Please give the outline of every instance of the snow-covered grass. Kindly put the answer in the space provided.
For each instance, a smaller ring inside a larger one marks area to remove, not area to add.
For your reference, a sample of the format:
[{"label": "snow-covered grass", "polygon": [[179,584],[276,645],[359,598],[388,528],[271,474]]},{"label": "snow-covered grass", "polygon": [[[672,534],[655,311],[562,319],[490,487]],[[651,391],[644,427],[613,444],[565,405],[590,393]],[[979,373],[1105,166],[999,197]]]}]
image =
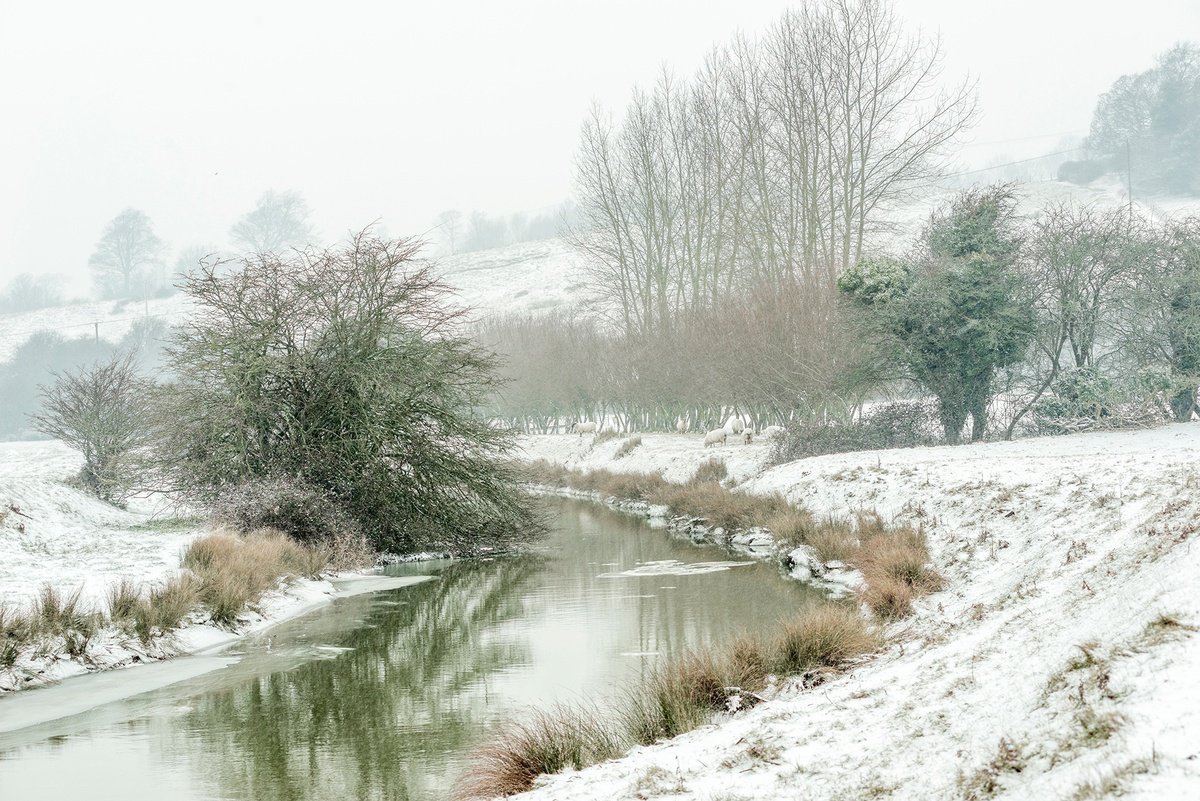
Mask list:
[{"label": "snow-covered grass", "polygon": [[[1148,431],[1103,433],[973,445],[830,455],[765,469],[766,445],[732,446],[723,450],[730,473],[748,493],[782,493],[815,514],[845,516],[863,510],[922,526],[945,589],[915,602],[915,615],[890,627],[891,645],[872,662],[809,692],[773,701],[719,723],[583,771],[545,778],[529,798],[565,800],[633,797],[652,774],[666,773],[679,799],[803,797],[807,799],[1098,798],[1121,792],[1144,799],[1200,797],[1200,634],[1200,554],[1194,533],[1200,528],[1200,425],[1176,425]],[[524,455],[578,468],[631,472],[660,471],[681,481],[712,455],[699,436],[644,435],[642,445],[620,461],[611,458],[617,442],[590,447],[589,437],[526,437]]]}]

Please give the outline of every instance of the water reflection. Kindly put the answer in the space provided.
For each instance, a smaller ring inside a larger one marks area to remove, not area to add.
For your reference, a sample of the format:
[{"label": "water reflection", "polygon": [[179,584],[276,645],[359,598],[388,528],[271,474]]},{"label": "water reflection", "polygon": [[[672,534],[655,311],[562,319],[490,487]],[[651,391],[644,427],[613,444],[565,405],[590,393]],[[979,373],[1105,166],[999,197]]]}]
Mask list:
[{"label": "water reflection", "polygon": [[395,574],[434,574],[434,580],[401,589],[346,600],[238,648],[245,653],[238,665],[14,738],[0,741],[0,797],[46,796],[44,778],[73,775],[91,799],[108,797],[87,782],[88,770],[128,768],[118,798],[171,785],[173,799],[439,799],[462,768],[462,756],[496,724],[528,707],[560,700],[608,697],[664,654],[722,639],[744,628],[764,628],[814,597],[804,586],[782,580],[774,566],[756,563],[704,571],[636,568],[655,562],[717,562],[731,560],[725,551],[691,544],[599,507],[564,502],[555,506],[558,526],[540,554],[487,561],[412,565],[392,569]]}]

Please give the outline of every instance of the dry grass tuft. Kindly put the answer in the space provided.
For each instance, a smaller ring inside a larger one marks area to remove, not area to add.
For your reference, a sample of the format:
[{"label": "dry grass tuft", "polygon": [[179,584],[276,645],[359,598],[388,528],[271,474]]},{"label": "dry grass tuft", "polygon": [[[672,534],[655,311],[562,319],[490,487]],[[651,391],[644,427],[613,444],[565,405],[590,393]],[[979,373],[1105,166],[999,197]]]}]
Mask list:
[{"label": "dry grass tuft", "polygon": [[109,587],[106,593],[110,618],[114,621],[124,621],[133,619],[142,598],[142,586],[126,577],[124,577]]},{"label": "dry grass tuft", "polygon": [[308,547],[295,542],[280,532],[268,529],[262,529],[243,535],[219,532],[196,539],[186,550],[182,564],[198,577],[197,595],[215,623],[226,626],[233,625],[247,607],[259,602],[264,593],[276,587],[280,580],[288,576],[317,577],[328,565],[330,554],[325,549]]},{"label": "dry grass tuft", "polygon": [[452,797],[461,801],[513,795],[530,789],[538,775],[558,772],[569,767],[577,769],[617,756],[625,750],[626,745],[601,718],[597,709],[576,709],[559,706],[547,712],[536,713],[526,722],[512,725],[502,731],[490,742],[478,749],[472,757],[472,770],[457,783]]},{"label": "dry grass tuft", "polygon": [[792,508],[788,508],[770,516],[764,522],[765,527],[769,530],[777,542],[789,550],[808,542],[811,535],[816,529],[812,516],[803,510]]},{"label": "dry grass tuft", "polygon": [[614,453],[613,459],[620,459],[626,457],[642,444],[642,438],[639,434],[627,438],[623,441]]},{"label": "dry grass tuft", "polygon": [[640,744],[648,744],[692,730],[707,722],[715,712],[726,708],[730,683],[729,670],[721,660],[711,655],[692,652],[662,665],[647,677],[629,695],[621,715],[623,724],[634,741]]},{"label": "dry grass tuft", "polygon": [[860,595],[860,600],[864,603],[880,618],[886,621],[902,618],[911,614],[914,589],[908,584],[885,575],[877,575],[872,577]]},{"label": "dry grass tuft", "polygon": [[876,650],[880,644],[880,637],[868,627],[867,621],[854,609],[831,603],[816,607],[793,620],[783,623],[777,636],[771,654],[773,672],[788,675],[798,674],[819,667],[840,668],[850,660]]},{"label": "dry grass tuft", "polygon": [[724,461],[718,458],[713,457],[700,464],[690,480],[692,484],[714,482],[720,482],[728,478],[728,470]]}]

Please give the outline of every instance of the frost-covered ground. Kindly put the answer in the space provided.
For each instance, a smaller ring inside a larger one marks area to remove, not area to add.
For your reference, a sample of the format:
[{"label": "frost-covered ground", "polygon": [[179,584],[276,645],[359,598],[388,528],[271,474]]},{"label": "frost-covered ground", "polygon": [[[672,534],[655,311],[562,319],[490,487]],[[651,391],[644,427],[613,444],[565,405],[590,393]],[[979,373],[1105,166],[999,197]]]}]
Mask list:
[{"label": "frost-covered ground", "polygon": [[662,470],[669,479],[685,478],[703,459],[722,454],[742,487],[751,492],[782,492],[820,514],[845,514],[864,508],[924,524],[947,589],[919,601],[914,617],[892,629],[892,645],[871,662],[810,692],[765,704],[743,715],[579,773],[549,778],[530,798],[565,800],[668,797],[689,799],[1084,799],[1116,796],[1147,799],[1200,799],[1200,539],[1200,423],[1146,431],[826,456],[762,470],[768,448],[760,444],[704,450],[699,436],[643,435],[643,444],[621,460],[612,460],[619,439],[590,448],[590,439],[566,435],[524,438],[524,454],[585,469]]}]

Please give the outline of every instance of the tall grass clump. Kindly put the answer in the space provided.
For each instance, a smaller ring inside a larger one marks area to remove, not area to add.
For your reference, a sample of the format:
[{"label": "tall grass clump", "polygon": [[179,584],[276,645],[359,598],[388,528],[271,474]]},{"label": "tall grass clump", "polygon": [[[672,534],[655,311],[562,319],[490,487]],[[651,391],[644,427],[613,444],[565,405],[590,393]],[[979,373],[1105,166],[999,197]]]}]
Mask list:
[{"label": "tall grass clump", "polygon": [[109,587],[106,594],[110,618],[116,622],[132,620],[142,600],[142,586],[127,577],[123,577]]},{"label": "tall grass clump", "polygon": [[558,706],[548,711],[535,713],[527,721],[508,726],[490,741],[475,752],[471,771],[460,780],[454,790],[452,797],[461,801],[512,795],[531,789],[538,775],[558,772],[567,768],[579,769],[620,755],[628,746],[595,709]]},{"label": "tall grass clump", "polygon": [[627,438],[623,441],[614,453],[613,459],[620,459],[626,457],[642,444],[642,438],[639,434]]},{"label": "tall grass clump", "polygon": [[798,674],[817,668],[840,668],[853,659],[875,650],[881,643],[879,635],[870,628],[866,620],[852,608],[830,603],[819,606],[783,623],[769,651],[772,671],[784,675]]},{"label": "tall grass clump", "polygon": [[258,603],[264,593],[276,587],[280,580],[288,576],[317,577],[328,563],[329,553],[323,549],[307,547],[293,541],[279,531],[261,530],[242,535],[220,532],[196,539],[185,552],[181,565],[193,572],[198,579],[197,596],[208,611],[212,620],[219,625],[232,626],[248,606]]},{"label": "tall grass clump", "polygon": [[941,589],[944,580],[931,564],[924,532],[905,526],[889,528],[876,518],[860,517],[860,535],[862,539],[856,561],[866,580],[866,585],[861,594],[861,600],[883,619],[902,618],[911,613],[913,599]]},{"label": "tall grass clump", "polygon": [[32,642],[35,631],[35,626],[30,616],[4,604],[0,604],[0,668],[10,669],[14,666],[21,651]]},{"label": "tall grass clump", "polygon": [[714,713],[725,709],[729,695],[726,688],[732,684],[728,661],[722,656],[689,652],[660,666],[631,691],[621,712],[623,726],[636,743],[648,744],[692,730],[708,722]]},{"label": "tall grass clump", "polygon": [[724,461],[718,458],[714,457],[700,463],[689,482],[695,484],[714,482],[719,482],[725,480],[728,476],[728,470]]}]

